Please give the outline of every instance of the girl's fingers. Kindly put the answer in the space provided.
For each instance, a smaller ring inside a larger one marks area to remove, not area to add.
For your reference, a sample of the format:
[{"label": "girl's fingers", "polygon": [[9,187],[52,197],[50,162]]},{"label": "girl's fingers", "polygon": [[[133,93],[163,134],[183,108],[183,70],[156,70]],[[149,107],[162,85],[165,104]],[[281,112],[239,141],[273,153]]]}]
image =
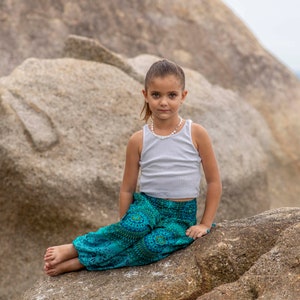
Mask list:
[{"label": "girl's fingers", "polygon": [[191,238],[196,239],[206,235],[210,233],[210,229],[206,229],[205,231],[201,230],[200,229],[200,232],[198,228],[190,228],[186,230],[186,235],[190,237]]},{"label": "girl's fingers", "polygon": [[188,236],[194,239],[196,239],[206,235],[207,234],[209,233],[205,232],[202,232],[194,231],[196,232],[191,232],[187,233]]},{"label": "girl's fingers", "polygon": [[[203,229],[203,226],[200,226],[200,229],[199,226],[192,226],[186,230],[186,235],[194,239],[196,239],[206,235],[210,233],[211,229],[209,228],[205,229],[205,226]],[[214,222],[212,225],[212,228],[216,227],[216,225]]]}]

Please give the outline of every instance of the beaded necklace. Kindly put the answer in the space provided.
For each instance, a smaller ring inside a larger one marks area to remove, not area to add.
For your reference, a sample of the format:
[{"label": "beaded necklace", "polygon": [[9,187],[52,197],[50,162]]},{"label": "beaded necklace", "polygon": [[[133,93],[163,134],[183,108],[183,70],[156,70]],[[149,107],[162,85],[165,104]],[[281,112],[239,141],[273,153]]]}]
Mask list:
[{"label": "beaded necklace", "polygon": [[170,137],[176,133],[177,133],[177,131],[180,127],[183,121],[183,118],[179,116],[179,122],[176,126],[175,128],[169,135],[163,136],[156,134],[154,130],[154,124],[153,119],[150,125],[150,129],[153,135],[161,139],[165,139]]}]

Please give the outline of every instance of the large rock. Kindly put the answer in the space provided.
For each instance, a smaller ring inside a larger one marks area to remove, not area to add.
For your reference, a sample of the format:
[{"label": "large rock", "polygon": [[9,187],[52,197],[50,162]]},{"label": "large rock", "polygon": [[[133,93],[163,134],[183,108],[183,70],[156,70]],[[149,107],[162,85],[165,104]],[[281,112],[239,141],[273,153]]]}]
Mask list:
[{"label": "large rock", "polygon": [[300,208],[283,208],[266,212],[249,218],[221,223],[212,233],[203,238],[199,239],[186,249],[173,254],[168,258],[149,266],[129,268],[99,272],[82,271],[63,275],[55,278],[42,278],[29,290],[24,295],[24,300],[40,299],[104,299],[141,300],[162,299],[166,300],[181,299],[228,299],[233,300],[261,298],[265,299],[294,300],[299,296],[300,286],[299,274],[300,268],[299,260],[300,238]]},{"label": "large rock", "polygon": [[[6,242],[0,260],[5,280],[1,281],[2,288],[11,292],[16,288],[6,282],[23,281],[20,289],[32,283],[41,273],[43,251],[48,245],[69,242],[77,235],[118,220],[118,191],[122,176],[126,143],[131,133],[141,128],[142,122],[138,119],[143,102],[142,85],[123,71],[111,65],[74,59],[41,60],[29,58],[9,76],[0,78],[0,177],[1,225],[3,229],[0,234]],[[200,74],[192,70],[186,69],[187,85],[191,92],[182,110],[182,116],[203,124],[210,132],[219,162],[224,186],[224,192],[218,215],[216,220],[230,219],[253,215],[270,207],[266,185],[267,177],[267,149],[272,147],[272,138],[264,121],[255,110],[235,93],[212,85]],[[137,71],[159,58],[145,55],[135,58],[131,63]],[[199,201],[200,213],[203,206],[204,187]],[[244,123],[244,117],[252,119],[251,123]],[[16,261],[20,269],[16,271]],[[234,102],[236,109],[231,109]]]},{"label": "large rock", "polygon": [[[197,66],[197,58],[202,56],[194,53],[195,61],[190,64],[178,58],[168,49],[167,56],[180,62],[184,65],[193,66],[214,83],[235,90],[254,107],[260,112],[268,126],[274,140],[273,147],[268,147],[268,190],[273,208],[286,205],[299,206],[298,195],[300,191],[300,187],[298,183],[300,179],[300,169],[299,158],[300,141],[297,133],[300,129],[300,124],[298,116],[300,112],[300,85],[298,79],[280,63],[261,47],[244,25],[236,20],[236,25],[231,27],[229,11],[220,6],[219,11],[224,20],[217,27],[218,31],[210,34],[223,44],[224,40],[218,34],[222,36],[224,29],[224,21],[228,26],[228,39],[232,34],[239,51],[230,48],[232,41],[228,41],[218,58],[217,62],[221,61],[223,55],[226,61],[220,66],[212,67],[214,63]],[[67,39],[64,56],[98,61],[107,54],[104,45],[96,44],[94,40],[72,36]],[[141,66],[134,66],[135,58],[127,60],[139,71],[145,72],[149,64]],[[240,32],[235,32],[238,23],[246,36],[239,37]],[[220,76],[223,65],[228,65],[227,71],[223,75],[222,81]],[[133,71],[125,63],[123,69],[128,73]],[[213,57],[213,49],[207,50]],[[229,55],[224,55],[224,48],[228,51]],[[230,65],[229,57],[235,63]],[[111,63],[118,65],[118,60]],[[258,135],[255,130],[252,135]],[[216,77],[212,77],[212,73],[216,74]],[[205,6],[207,10],[210,4]],[[249,117],[248,122],[253,121]],[[195,20],[198,25],[199,19]],[[196,48],[192,47],[191,52]],[[192,41],[188,41],[189,46]],[[214,18],[213,23],[217,22]],[[233,73],[228,74],[229,70]],[[232,106],[236,105],[233,101]],[[98,48],[98,52],[94,50]],[[205,46],[200,49],[205,49]]]},{"label": "large rock", "polygon": [[[0,15],[0,38],[3,42],[0,51],[1,73],[6,74],[28,57],[52,58],[61,56],[67,38],[70,33],[98,39],[107,48],[128,57],[134,57],[142,53],[148,53],[172,59],[186,67],[191,68],[201,73],[213,84],[236,91],[262,114],[278,146],[276,150],[272,149],[269,155],[268,181],[270,186],[269,191],[273,207],[288,206],[299,206],[298,197],[300,190],[300,150],[300,124],[299,120],[300,110],[300,83],[294,74],[263,48],[243,23],[219,0],[190,1],[172,0],[158,1],[121,0],[105,1],[49,1],[38,2],[32,1],[3,0]],[[246,122],[253,122],[250,118]]]},{"label": "large rock", "polygon": [[298,299],[300,294],[300,265],[299,261],[300,245],[299,241],[300,235],[300,222],[298,222],[283,231],[279,237],[275,245],[272,249],[261,256],[237,281],[221,285],[212,291],[196,299],[199,300],[229,300],[252,299],[289,299],[291,300]]},{"label": "large rock", "polygon": [[[144,53],[150,53],[171,58],[185,66],[198,70],[212,83],[238,91],[264,115],[277,140],[285,154],[285,161],[281,164],[284,172],[285,164],[291,163],[291,168],[299,158],[300,137],[294,132],[299,132],[299,80],[292,73],[261,46],[253,35],[241,21],[219,0],[190,1],[186,2],[180,0],[150,1],[133,0],[129,1],[116,0],[110,1],[64,1],[38,2],[32,1],[4,0],[1,6],[0,21],[0,37],[3,42],[0,52],[2,74],[7,74],[27,57],[51,58],[60,56],[65,40],[70,33],[97,38],[108,48],[131,57]],[[285,191],[291,201],[296,193],[292,195],[293,182]],[[292,172],[287,172],[290,179],[294,179]],[[299,162],[297,166],[294,171],[299,171]],[[278,180],[276,176],[270,180]],[[276,163],[282,163],[280,158]],[[274,190],[274,196],[279,196]],[[293,138],[291,144],[290,134]]]},{"label": "large rock", "polygon": [[[0,193],[1,251],[1,298],[10,293],[17,295],[42,272],[42,256],[47,245],[70,240],[76,235],[106,224],[118,218],[118,191],[124,160],[126,143],[132,131],[140,128],[141,124],[138,118],[141,98],[139,91],[141,87],[139,83],[127,76],[121,71],[108,65],[74,60],[43,61],[32,59],[27,61],[9,77],[1,79],[0,106]],[[21,283],[15,286],[16,281]]]}]

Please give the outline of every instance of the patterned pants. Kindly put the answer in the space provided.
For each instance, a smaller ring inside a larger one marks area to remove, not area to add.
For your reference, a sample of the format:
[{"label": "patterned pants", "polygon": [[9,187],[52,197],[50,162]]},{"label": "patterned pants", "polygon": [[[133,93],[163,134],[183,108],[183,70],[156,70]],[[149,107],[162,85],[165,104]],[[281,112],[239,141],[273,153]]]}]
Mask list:
[{"label": "patterned pants", "polygon": [[78,253],[79,261],[89,270],[104,270],[129,266],[136,266],[150,264],[166,257],[175,251],[186,247],[193,242],[192,238],[186,236],[186,229],[196,224],[196,218],[197,206],[196,199],[184,202],[177,202],[158,198],[154,198],[142,193],[135,193],[133,202],[124,216],[119,222],[101,228],[95,232],[91,232],[85,235],[77,237],[73,242],[73,244]]}]

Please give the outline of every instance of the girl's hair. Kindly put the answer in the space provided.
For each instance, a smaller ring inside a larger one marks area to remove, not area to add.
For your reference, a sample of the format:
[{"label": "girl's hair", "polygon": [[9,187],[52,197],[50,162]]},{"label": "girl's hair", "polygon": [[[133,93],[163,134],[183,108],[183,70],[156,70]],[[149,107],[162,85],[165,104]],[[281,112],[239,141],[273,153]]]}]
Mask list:
[{"label": "girl's hair", "polygon": [[[180,66],[173,62],[166,59],[163,59],[156,62],[151,66],[146,74],[145,81],[145,90],[146,92],[149,85],[154,78],[160,77],[164,77],[169,75],[173,75],[180,81],[183,91],[185,88],[185,75],[183,70]],[[149,107],[149,103],[144,102],[144,105],[141,112],[141,116],[143,121],[147,122],[148,120],[152,115],[152,113]]]}]

